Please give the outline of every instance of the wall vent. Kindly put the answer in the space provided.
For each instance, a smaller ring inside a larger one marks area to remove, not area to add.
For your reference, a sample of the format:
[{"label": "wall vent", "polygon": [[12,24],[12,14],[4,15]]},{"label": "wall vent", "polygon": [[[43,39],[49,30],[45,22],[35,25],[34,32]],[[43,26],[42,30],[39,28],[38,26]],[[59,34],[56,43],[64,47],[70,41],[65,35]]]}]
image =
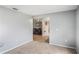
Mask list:
[{"label": "wall vent", "polygon": [[20,10],[16,8],[12,8],[12,9],[18,11],[16,10]]}]

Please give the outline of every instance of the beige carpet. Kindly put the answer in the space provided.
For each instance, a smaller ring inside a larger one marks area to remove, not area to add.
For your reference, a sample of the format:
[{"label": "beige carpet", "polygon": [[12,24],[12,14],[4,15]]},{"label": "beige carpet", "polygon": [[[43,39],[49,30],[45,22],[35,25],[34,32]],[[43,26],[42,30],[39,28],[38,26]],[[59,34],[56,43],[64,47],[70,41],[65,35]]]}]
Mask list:
[{"label": "beige carpet", "polygon": [[74,49],[61,47],[53,45],[49,45],[48,43],[41,42],[33,41],[31,42],[30,42],[21,46],[14,49],[5,53],[6,54],[72,54],[76,53],[76,50]]}]

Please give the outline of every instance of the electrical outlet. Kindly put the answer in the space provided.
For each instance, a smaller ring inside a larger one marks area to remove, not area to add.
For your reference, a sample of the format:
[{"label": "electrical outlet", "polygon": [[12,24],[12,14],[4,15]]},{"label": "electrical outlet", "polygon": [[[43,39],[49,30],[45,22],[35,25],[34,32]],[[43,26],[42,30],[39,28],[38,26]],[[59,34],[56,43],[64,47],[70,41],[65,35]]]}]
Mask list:
[{"label": "electrical outlet", "polygon": [[68,40],[65,40],[65,42],[68,42]]}]

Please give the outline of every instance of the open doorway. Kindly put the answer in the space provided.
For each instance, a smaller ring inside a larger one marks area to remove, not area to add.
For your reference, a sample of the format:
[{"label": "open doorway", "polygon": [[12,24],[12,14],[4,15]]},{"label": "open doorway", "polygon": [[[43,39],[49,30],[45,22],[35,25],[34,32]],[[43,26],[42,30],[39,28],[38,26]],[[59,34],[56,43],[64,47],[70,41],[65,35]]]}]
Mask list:
[{"label": "open doorway", "polygon": [[33,17],[33,39],[34,41],[45,42],[49,43],[49,18],[45,18],[37,17]]}]

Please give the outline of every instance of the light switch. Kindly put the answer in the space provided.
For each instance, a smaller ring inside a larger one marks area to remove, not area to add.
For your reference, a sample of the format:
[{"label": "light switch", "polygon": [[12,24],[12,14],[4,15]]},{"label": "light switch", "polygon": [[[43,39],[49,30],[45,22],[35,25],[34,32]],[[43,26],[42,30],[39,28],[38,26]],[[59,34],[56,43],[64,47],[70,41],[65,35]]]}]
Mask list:
[{"label": "light switch", "polygon": [[3,47],[4,43],[0,42],[0,47]]},{"label": "light switch", "polygon": [[56,27],[56,31],[59,31],[58,27],[57,29]]}]

